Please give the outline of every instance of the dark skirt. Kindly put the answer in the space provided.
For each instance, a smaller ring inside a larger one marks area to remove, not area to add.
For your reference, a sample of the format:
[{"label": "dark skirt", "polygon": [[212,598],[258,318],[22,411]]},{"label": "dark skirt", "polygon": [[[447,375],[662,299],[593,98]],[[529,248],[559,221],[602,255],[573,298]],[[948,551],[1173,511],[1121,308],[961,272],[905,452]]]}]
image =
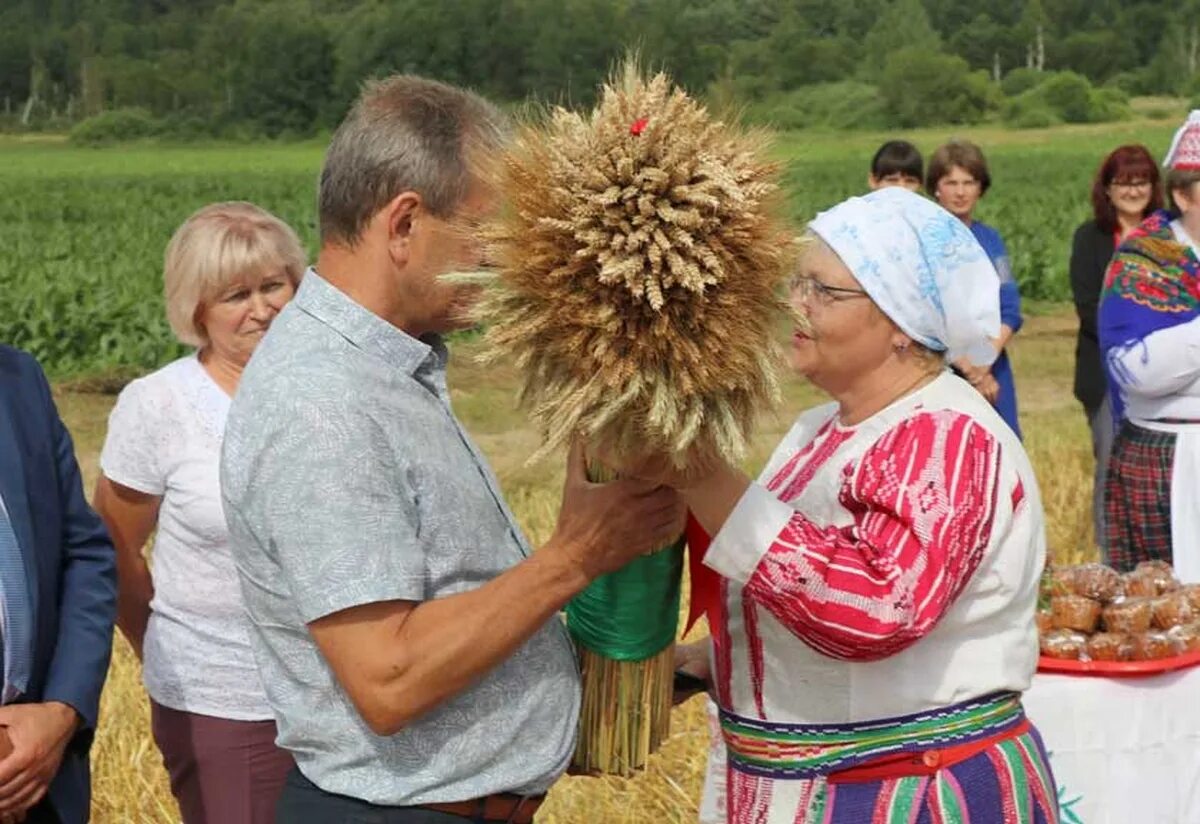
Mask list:
[{"label": "dark skirt", "polygon": [[1126,420],[1121,425],[1112,445],[1104,491],[1105,531],[1108,562],[1119,571],[1130,571],[1141,561],[1156,560],[1172,562],[1171,518],[1171,486],[1176,440],[1176,434],[1146,429]]}]

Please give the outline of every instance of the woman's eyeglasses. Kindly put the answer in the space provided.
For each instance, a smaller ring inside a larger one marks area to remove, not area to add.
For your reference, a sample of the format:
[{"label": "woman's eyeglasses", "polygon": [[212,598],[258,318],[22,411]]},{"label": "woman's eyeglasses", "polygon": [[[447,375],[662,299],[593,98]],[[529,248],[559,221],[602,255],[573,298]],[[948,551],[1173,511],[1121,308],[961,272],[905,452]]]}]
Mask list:
[{"label": "woman's eyeglasses", "polygon": [[1147,189],[1151,187],[1151,182],[1148,180],[1139,179],[1135,180],[1114,180],[1109,184],[1114,188],[1130,191],[1135,190]]},{"label": "woman's eyeglasses", "polygon": [[830,286],[812,277],[796,275],[790,279],[790,289],[803,301],[813,300],[826,305],[830,303],[868,295],[865,290]]}]

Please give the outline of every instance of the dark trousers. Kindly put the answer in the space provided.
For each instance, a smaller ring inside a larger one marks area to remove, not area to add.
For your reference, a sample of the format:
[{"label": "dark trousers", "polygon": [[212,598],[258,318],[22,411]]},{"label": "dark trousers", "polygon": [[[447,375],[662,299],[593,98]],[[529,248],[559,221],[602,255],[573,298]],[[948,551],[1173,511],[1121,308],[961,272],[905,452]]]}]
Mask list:
[{"label": "dark trousers", "polygon": [[60,820],[47,799],[44,799],[28,811],[24,820],[24,824],[60,824]]},{"label": "dark trousers", "polygon": [[275,746],[276,726],[273,721],[236,721],[174,710],[151,701],[152,731],[169,775],[172,792],[179,804],[184,824],[271,824],[287,772],[295,765],[291,755]]},{"label": "dark trousers", "polygon": [[417,807],[387,807],[374,805],[362,800],[326,792],[311,782],[294,767],[288,774],[277,808],[276,824],[462,824],[473,819]]}]

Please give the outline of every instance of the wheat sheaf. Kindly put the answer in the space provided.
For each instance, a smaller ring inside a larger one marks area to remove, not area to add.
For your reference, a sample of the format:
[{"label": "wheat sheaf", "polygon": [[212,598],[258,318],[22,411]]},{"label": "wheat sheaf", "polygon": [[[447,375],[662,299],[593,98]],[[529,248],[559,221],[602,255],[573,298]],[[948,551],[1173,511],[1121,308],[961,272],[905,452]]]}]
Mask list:
[{"label": "wheat sheaf", "polygon": [[766,157],[767,135],[718,120],[661,72],[649,77],[630,60],[602,87],[600,101],[590,115],[554,108],[541,123],[520,129],[495,166],[508,206],[483,232],[488,255],[499,276],[481,308],[488,324],[486,358],[514,361],[522,375],[522,400],[546,434],[536,459],[578,435],[620,457],[667,456],[679,467],[699,453],[740,460],[757,414],[777,402],[777,322],[786,309],[780,286],[795,252],[781,216],[777,164]]}]

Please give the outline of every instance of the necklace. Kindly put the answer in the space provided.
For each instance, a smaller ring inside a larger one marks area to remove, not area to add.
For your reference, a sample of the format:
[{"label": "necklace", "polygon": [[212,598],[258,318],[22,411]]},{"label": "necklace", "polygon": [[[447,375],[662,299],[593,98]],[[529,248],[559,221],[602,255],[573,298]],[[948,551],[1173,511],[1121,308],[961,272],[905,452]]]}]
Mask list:
[{"label": "necklace", "polygon": [[869,413],[861,416],[854,416],[858,419],[850,424],[840,412],[837,420],[840,425],[849,427],[856,426],[886,408],[931,382],[942,373],[942,369],[937,371],[921,373],[916,379],[894,394],[885,402],[872,409]]}]

